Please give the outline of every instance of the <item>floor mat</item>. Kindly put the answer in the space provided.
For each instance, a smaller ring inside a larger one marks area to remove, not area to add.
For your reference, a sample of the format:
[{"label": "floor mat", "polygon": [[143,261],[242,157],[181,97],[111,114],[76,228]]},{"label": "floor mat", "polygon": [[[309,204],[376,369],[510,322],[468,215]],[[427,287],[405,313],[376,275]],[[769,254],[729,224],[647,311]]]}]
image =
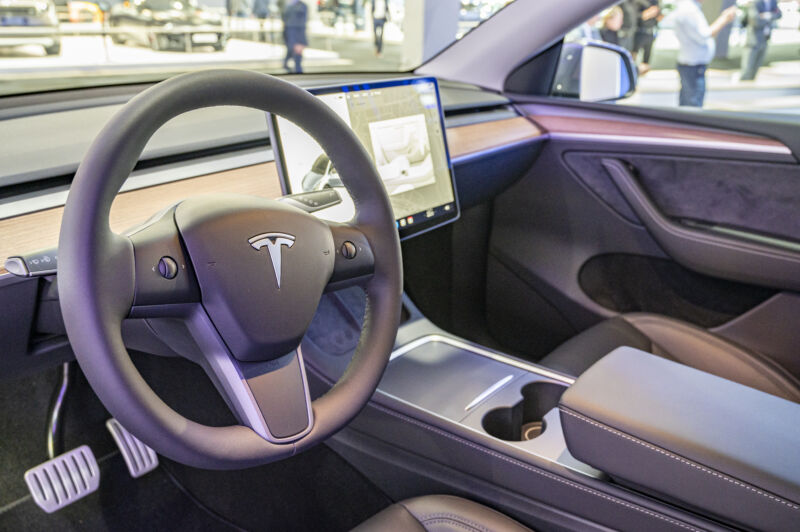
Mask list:
[{"label": "floor mat", "polygon": [[[0,425],[2,432],[0,439],[0,509],[29,493],[22,477],[26,470],[47,460],[46,443],[46,433],[48,406],[55,387],[60,381],[60,371],[55,368],[32,376],[0,382]],[[114,442],[103,426],[109,415],[89,386],[81,372],[73,363],[70,390],[65,401],[62,419],[64,427],[63,440],[65,451],[85,444],[89,445],[97,457],[103,456],[115,450]]]},{"label": "floor mat", "polygon": [[48,405],[57,376],[55,369],[35,376],[0,382],[0,426],[2,426],[2,436],[0,440],[0,508],[27,494],[27,488],[22,477],[26,470],[46,460],[46,429]]},{"label": "floor mat", "polygon": [[390,499],[365,477],[325,445],[318,445],[300,455],[264,466],[240,471],[204,471],[165,461],[164,465],[188,491],[206,506],[247,530],[314,531],[347,531],[391,504]]}]

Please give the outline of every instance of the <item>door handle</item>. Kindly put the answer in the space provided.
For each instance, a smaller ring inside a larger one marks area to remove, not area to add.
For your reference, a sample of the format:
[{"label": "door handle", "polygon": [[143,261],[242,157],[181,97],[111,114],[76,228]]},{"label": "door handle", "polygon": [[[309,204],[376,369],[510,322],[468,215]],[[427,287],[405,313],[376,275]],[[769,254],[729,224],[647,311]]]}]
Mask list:
[{"label": "door handle", "polygon": [[800,290],[800,253],[738,238],[718,235],[708,230],[688,227],[665,216],[641,186],[627,164],[617,159],[604,158],[600,161],[619,190],[639,219],[663,250],[678,263],[690,269],[712,276],[781,289]]}]

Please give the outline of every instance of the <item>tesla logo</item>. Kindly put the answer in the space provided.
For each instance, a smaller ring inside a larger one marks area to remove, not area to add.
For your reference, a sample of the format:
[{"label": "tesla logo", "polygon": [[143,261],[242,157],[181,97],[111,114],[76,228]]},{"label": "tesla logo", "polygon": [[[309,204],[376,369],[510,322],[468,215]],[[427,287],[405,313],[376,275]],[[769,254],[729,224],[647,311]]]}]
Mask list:
[{"label": "tesla logo", "polygon": [[286,246],[290,248],[295,244],[295,238],[293,235],[281,233],[265,233],[253,237],[249,239],[249,243],[254,249],[259,250],[264,247],[267,247],[273,267],[276,278],[277,285],[280,290],[281,282],[281,265],[282,247]]}]

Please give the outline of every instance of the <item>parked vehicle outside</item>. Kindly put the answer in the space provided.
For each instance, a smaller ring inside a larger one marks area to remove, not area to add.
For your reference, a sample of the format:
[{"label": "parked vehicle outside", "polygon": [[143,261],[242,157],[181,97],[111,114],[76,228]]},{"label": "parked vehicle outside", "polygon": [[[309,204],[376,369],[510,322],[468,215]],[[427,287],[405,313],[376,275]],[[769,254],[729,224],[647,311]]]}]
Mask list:
[{"label": "parked vehicle outside", "polygon": [[61,40],[56,10],[53,0],[0,0],[0,48],[16,47],[33,44],[42,46],[47,55],[58,55],[61,50]]},{"label": "parked vehicle outside", "polygon": [[197,46],[211,46],[216,51],[224,51],[228,40],[228,34],[222,14],[199,6],[194,0],[136,0],[112,6],[108,19],[113,41],[117,44],[137,44],[150,47],[155,51],[165,50],[190,51]]}]

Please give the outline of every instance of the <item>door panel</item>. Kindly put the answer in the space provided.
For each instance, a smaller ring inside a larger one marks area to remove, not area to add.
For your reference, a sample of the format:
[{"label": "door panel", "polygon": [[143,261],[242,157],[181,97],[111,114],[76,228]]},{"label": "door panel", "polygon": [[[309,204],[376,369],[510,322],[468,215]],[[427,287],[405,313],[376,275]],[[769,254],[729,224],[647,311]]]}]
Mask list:
[{"label": "door panel", "polygon": [[[494,201],[487,282],[487,322],[493,337],[536,359],[577,332],[618,312],[645,311],[673,316],[717,331],[742,344],[785,359],[787,345],[800,345],[800,327],[772,328],[781,340],[769,342],[748,322],[735,328],[733,324],[747,316],[757,316],[758,322],[793,322],[798,318],[787,314],[789,306],[774,304],[775,298],[796,297],[789,290],[800,290],[800,248],[794,249],[800,238],[800,168],[791,150],[778,139],[715,127],[718,116],[704,128],[696,113],[688,124],[682,122],[683,113],[674,113],[676,121],[666,120],[663,113],[652,121],[627,108],[599,113],[595,105],[583,115],[576,105],[561,109],[552,105],[523,106],[550,138],[529,173]],[[669,232],[676,228],[686,233],[678,235]],[[762,130],[766,125],[758,123],[752,129]]]},{"label": "door panel", "polygon": [[[757,228],[751,231],[747,226],[747,216],[741,215],[742,224],[736,228],[707,221],[702,223],[692,219],[676,219],[667,217],[650,198],[636,177],[634,168],[619,159],[603,158],[602,163],[617,187],[651,235],[668,254],[679,263],[700,272],[729,279],[794,290],[800,289],[800,246],[789,241],[759,236]],[[732,210],[736,210],[736,201],[729,201],[727,190],[737,185],[733,183],[705,193],[689,188],[673,195],[673,201],[685,196],[685,204],[692,206],[696,197],[706,195],[707,213],[697,212],[698,216],[706,218],[722,217]],[[750,193],[752,204],[759,204],[757,194]],[[765,195],[763,202],[769,209],[771,195]],[[777,212],[775,217],[780,221],[781,213]],[[737,218],[728,214],[727,219]],[[760,221],[760,217],[756,214],[755,219]],[[750,210],[757,210],[753,205]]]},{"label": "door panel", "polygon": [[[495,260],[496,269],[490,268],[487,277],[487,320],[492,336],[515,351],[538,359],[576,333],[615,313],[591,300],[581,288],[578,281],[581,268],[591,257],[612,253],[668,258],[641,225],[627,220],[599,198],[564,165],[563,152],[571,150],[571,144],[550,139],[543,148],[539,157],[524,177],[494,200],[489,248],[490,264]],[[554,307],[569,327],[537,327],[552,311],[548,307]],[[519,333],[520,329],[535,330],[534,339]],[[513,277],[493,275],[495,271],[513,273]],[[543,299],[547,306],[539,304]]]},{"label": "door panel", "polygon": [[654,157],[633,156],[624,159],[633,169],[640,184],[653,200],[661,212],[671,218],[692,220],[727,227],[741,229],[756,233],[795,241],[800,244],[800,169],[797,164],[773,164],[713,159]]},{"label": "door panel", "polygon": [[629,221],[640,223],[603,164],[603,158],[619,159],[627,164],[644,190],[663,214],[671,218],[695,221],[741,229],[800,243],[800,166],[796,164],[753,162],[718,158],[657,156],[618,152],[575,151],[566,153],[564,157],[567,165],[592,191]]}]

